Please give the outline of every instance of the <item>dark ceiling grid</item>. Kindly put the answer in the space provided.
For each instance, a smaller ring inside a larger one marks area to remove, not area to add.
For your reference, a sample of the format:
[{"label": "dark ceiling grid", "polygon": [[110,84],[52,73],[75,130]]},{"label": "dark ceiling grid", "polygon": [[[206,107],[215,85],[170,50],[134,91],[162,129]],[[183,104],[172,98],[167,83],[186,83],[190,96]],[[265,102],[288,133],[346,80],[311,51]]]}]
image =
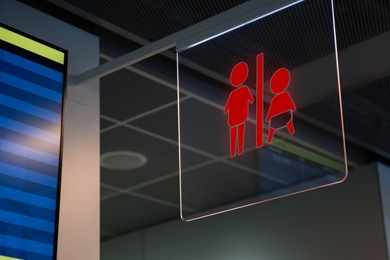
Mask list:
[{"label": "dark ceiling grid", "polygon": [[[66,0],[66,1],[107,21],[147,40],[154,41],[176,32],[200,21],[238,5],[246,1],[178,1],[160,0],[114,1]],[[390,30],[389,0],[377,0],[373,1],[361,0],[341,0],[335,1],[336,11],[336,20],[338,36],[338,47],[342,49],[356,44]],[[290,65],[294,67],[330,53],[328,49],[321,48],[321,42],[309,44],[295,39],[291,32],[283,32],[283,39],[275,39],[275,44],[284,41],[297,42],[298,46],[293,46],[286,52],[292,57],[281,57],[281,60],[287,59],[295,63]],[[214,70],[219,67],[208,58],[213,56],[208,53],[220,52],[219,57],[223,58],[226,54],[243,50],[240,54],[245,56],[246,51],[237,40],[225,42],[223,46],[218,46],[214,49],[205,49],[203,55],[189,58],[205,67]],[[298,16],[297,26],[310,30],[314,25],[310,22],[312,17],[320,16],[326,19],[331,18],[314,8],[318,1],[312,1],[311,6],[302,8],[299,4],[286,10],[287,14],[293,10],[302,14]],[[252,36],[255,32],[247,32],[243,37],[251,49],[259,44]],[[258,28],[264,37],[271,38],[280,28],[265,28]],[[285,16],[279,16],[275,14],[270,20],[275,20],[275,24],[285,24]],[[295,49],[305,46],[305,56]],[[317,37],[311,37],[312,41],[323,39],[324,35],[317,35]],[[270,74],[275,69],[268,66]],[[325,24],[320,22],[316,27],[321,27]],[[272,49],[281,49],[277,45]],[[314,50],[312,46],[318,46]],[[296,57],[296,53],[301,54]]]},{"label": "dark ceiling grid", "polygon": [[108,127],[113,125],[113,123],[107,120],[105,120],[101,118],[100,119],[100,128],[103,129],[107,128]]},{"label": "dark ceiling grid", "polygon": [[340,49],[343,49],[374,37],[390,30],[390,1],[386,0],[336,0],[335,2],[337,31],[338,39],[338,45]]},{"label": "dark ceiling grid", "polygon": [[[284,10],[282,15],[275,14],[266,18],[268,22],[259,24],[255,26],[250,25],[243,29],[234,37],[223,36],[214,40],[212,44],[206,43],[197,47],[198,51],[187,51],[182,53],[184,57],[222,75],[227,73],[220,70],[220,62],[227,63],[231,54],[236,52],[242,60],[251,61],[253,54],[264,44],[261,39],[271,39],[271,46],[264,46],[265,51],[272,50],[272,55],[276,59],[265,69],[265,78],[270,77],[276,68],[272,64],[282,64],[288,61],[288,68],[294,68],[312,61],[334,52],[334,46],[323,44],[332,40],[323,40],[334,36],[328,33],[331,20],[328,12],[319,10],[328,10],[326,5],[321,9],[318,1],[312,1],[302,5],[297,5]],[[389,0],[372,1],[360,0],[350,0],[346,1],[336,1],[336,23],[338,48],[341,50],[381,34],[390,30],[390,18],[388,6]],[[305,33],[307,37],[295,34],[296,30]],[[373,10],[382,10],[378,17]],[[289,18],[293,13],[296,18],[293,22]],[[296,28],[285,31],[282,25],[288,28]],[[286,50],[286,40],[291,43]],[[282,52],[284,56],[274,55]],[[262,37],[253,37],[253,35],[262,35]],[[219,57],[218,62],[212,57]],[[314,25],[313,21],[317,21]]]},{"label": "dark ceiling grid", "polygon": [[[365,111],[367,111],[377,119],[382,118],[390,124],[390,104],[389,100],[390,96],[390,77],[385,77],[387,78],[380,79],[371,83],[366,86],[359,89],[355,91],[353,95],[346,95],[345,101],[360,109],[359,113]],[[375,91],[369,91],[373,89]],[[390,128],[390,125],[386,126]]]},{"label": "dark ceiling grid", "polygon": [[[234,33],[227,34],[215,39],[211,42],[207,42],[196,47],[194,51],[190,50],[183,52],[183,56],[205,67],[222,75],[227,73],[221,70],[220,64],[229,64],[231,57],[238,57],[250,63],[251,59],[254,66],[254,61],[253,54],[264,52],[268,64],[265,69],[265,78],[269,78],[278,66],[286,66],[290,69],[300,66],[334,52],[333,35],[331,29],[331,17],[329,14],[329,7],[325,2],[311,1],[304,4],[298,4],[287,9],[241,28],[237,29]],[[289,41],[289,45],[284,44]],[[218,57],[217,61],[214,57]]]},{"label": "dark ceiling grid", "polygon": [[[64,0],[67,2],[101,18],[111,23],[150,41],[154,41],[168,35],[176,32],[201,21],[245,2],[247,0],[213,1],[206,0],[188,1],[158,0],[109,1],[91,0]],[[340,34],[346,37],[338,44],[341,49],[363,41],[390,30],[390,22],[389,15],[390,9],[388,0],[376,0],[372,1],[364,0],[336,0],[335,2],[337,27]]]},{"label": "dark ceiling grid", "polygon": [[[115,187],[117,186],[113,186],[106,184],[102,183],[104,184],[100,185],[104,188],[107,188],[112,190],[116,192],[114,193],[119,193],[115,197],[121,195],[125,194],[136,197],[142,199],[144,199],[151,202],[155,202],[159,204],[178,209],[180,208],[180,205],[175,203],[169,202],[171,201],[164,200],[158,197],[148,196],[148,195],[137,192],[130,189],[122,189]],[[108,198],[106,199],[102,199],[101,201],[107,200]],[[115,196],[113,195],[111,195],[113,198]]]},{"label": "dark ceiling grid", "polygon": [[[141,194],[148,193],[160,196],[158,190],[164,190],[164,196],[171,200],[177,201],[179,197],[178,188],[172,190],[172,187],[178,187],[178,174],[176,165],[176,170],[162,175],[154,174],[153,178],[146,180],[138,181],[130,185],[121,178],[113,183],[114,185],[108,183],[116,179],[121,173],[109,171],[101,168],[102,180],[102,188],[106,190],[111,190],[112,192],[101,196],[102,203],[108,200],[110,201],[114,200],[124,194],[131,195],[137,195],[138,190]],[[109,126],[101,129],[102,135],[102,153],[105,152],[105,136],[106,132],[111,132],[119,127],[123,127],[138,131],[151,137],[159,139],[172,144],[177,145],[177,140],[176,135],[171,136],[170,133],[168,134],[172,139],[166,137],[167,133],[163,133],[163,136],[155,134],[168,126],[166,124],[164,128],[158,127],[153,131],[145,130],[137,122],[144,120],[166,111],[171,110],[171,112],[163,117],[176,118],[177,114],[176,107],[171,105],[176,102],[171,102],[159,106],[155,106],[149,110],[145,109],[139,114],[134,116],[133,114],[127,119],[122,117],[118,120],[105,115],[103,110],[101,116],[102,120],[113,123]],[[196,170],[222,160],[228,157],[228,155],[221,157],[213,156],[207,160],[203,159],[198,163],[184,170]],[[118,81],[128,82],[123,84],[120,90],[124,88],[139,87],[135,84],[128,85],[132,80],[128,78],[131,73],[131,68],[126,68],[129,74],[128,76],[121,73],[117,75],[126,78]],[[102,80],[102,89],[106,88],[106,90],[113,91],[112,82],[107,80],[109,76]],[[257,174],[258,172],[236,163],[235,167]],[[144,196],[143,199],[158,203],[154,196]],[[177,132],[177,121],[169,121],[174,127],[167,127]],[[192,150],[210,157],[210,155],[192,147],[185,147]],[[105,230],[105,225],[103,220],[102,229],[108,233],[113,233],[112,230]],[[188,97],[182,97],[182,102],[188,102]],[[131,95],[127,95],[129,104],[132,100]],[[146,219],[144,225],[153,224]],[[107,93],[103,98],[109,98],[111,93]],[[122,135],[117,133],[113,136],[121,138]],[[144,84],[143,87],[148,88],[150,84]],[[173,86],[165,86],[168,90]],[[117,103],[113,104],[118,110]],[[116,114],[113,110],[108,113]],[[110,138],[111,144],[114,140]],[[129,172],[124,174],[134,174]],[[167,204],[163,202],[162,206]],[[215,109],[213,106],[209,108]],[[127,136],[132,136],[132,133]]]},{"label": "dark ceiling grid", "polygon": [[155,224],[164,220],[178,218],[179,214],[179,209],[151,201],[134,195],[123,194],[113,199],[101,202],[101,229],[105,232],[107,232],[113,235],[120,235],[128,231],[138,229],[147,225]]},{"label": "dark ceiling grid", "polygon": [[[123,200],[131,197],[122,197],[123,194],[133,196],[138,194],[131,191],[134,190],[141,189],[141,191],[146,192],[148,187],[154,184],[159,185],[160,182],[172,179],[171,183],[175,183],[178,185],[177,163],[175,166],[175,171],[159,177],[154,172],[153,179],[140,181],[134,185],[128,185],[131,187],[125,188],[118,188],[118,185],[110,185],[105,182],[105,177],[107,174],[110,182],[121,174],[135,174],[133,173],[128,173],[108,172],[104,169],[101,170],[102,176],[102,186],[105,190],[111,190],[112,192],[107,194],[102,197],[102,203],[107,206],[106,201],[111,201],[115,202],[118,197]],[[123,122],[132,121],[125,118],[121,121],[102,115],[103,120],[113,123],[112,125],[107,128],[102,129],[103,134],[102,137],[102,143],[104,147],[105,132],[115,130],[118,126],[122,126],[124,125],[128,127],[135,128],[125,124]],[[145,117],[153,115],[155,113],[161,112],[170,107],[172,101],[159,107],[152,108],[151,110],[146,110],[141,113]],[[102,237],[107,237],[107,234],[115,235],[116,232],[112,230],[106,230],[105,218],[102,218],[102,231],[103,229]],[[152,196],[143,196],[142,199],[153,202],[155,204],[167,205],[162,200],[158,201]],[[113,92],[112,83],[113,82],[102,80],[102,88],[106,88]],[[169,194],[170,199],[179,196],[177,190],[165,190],[164,193]],[[143,226],[153,224],[151,219],[145,217],[142,225],[138,220],[138,225]],[[162,139],[172,144],[176,145],[177,141],[173,140],[168,140],[168,138],[163,137]],[[133,114],[130,118],[140,119],[144,118],[138,115],[134,116]],[[117,222],[116,216],[112,215],[110,220]],[[176,118],[176,111],[172,111],[175,113],[168,116]],[[128,102],[132,103],[131,94],[128,99]],[[133,86],[124,85],[122,88],[128,88]],[[172,154],[176,157],[177,153],[168,152]],[[146,84],[142,87],[148,87],[150,84]],[[177,162],[172,157],[170,161]],[[119,182],[123,184],[123,177]],[[151,205],[148,209],[149,210],[153,209]],[[134,134],[130,134],[127,136],[134,136]],[[132,82],[130,79],[125,82]],[[117,134],[113,136],[120,137]],[[155,215],[160,213],[154,212]],[[130,230],[122,230],[126,232]],[[202,168],[205,165],[201,164]],[[110,139],[111,142],[114,139]],[[156,137],[155,135],[151,137]],[[104,152],[103,147],[102,152]],[[177,129],[173,128],[177,131]]]},{"label": "dark ceiling grid", "polygon": [[[105,120],[104,117],[101,117],[101,133],[111,130],[122,125],[124,125],[132,122],[152,114],[160,111],[161,110],[168,109],[177,106],[177,101],[175,100],[176,101],[172,101],[165,104],[138,114],[127,119],[118,122],[114,122],[112,118],[111,121],[109,117],[108,116]],[[186,96],[180,99],[181,102],[186,100],[190,98],[191,97]]]},{"label": "dark ceiling grid", "polygon": [[[142,221],[138,219],[128,219],[137,224],[133,226],[124,223],[122,229],[119,228],[122,215],[118,216],[112,215],[110,217],[106,215],[102,216],[101,228],[103,232],[101,234],[102,239],[113,237],[119,234],[156,223],[156,216],[160,217],[158,222],[179,217],[178,210],[179,204],[162,199],[155,196],[150,196],[145,192],[138,192],[137,189],[154,189],[154,184],[158,184],[166,179],[169,179],[178,186],[177,157],[177,148],[176,143],[166,143],[162,142],[160,146],[162,152],[174,156],[168,161],[172,161],[170,170],[161,175],[157,174],[158,168],[148,173],[142,172],[142,166],[140,172],[134,171],[127,172],[109,171],[105,169],[101,169],[102,180],[101,187],[103,191],[101,195],[102,211],[107,208],[111,208],[110,203],[117,205],[116,200],[129,201],[123,207],[132,209],[126,209],[124,214],[129,215],[129,210],[135,210],[130,206],[134,196],[137,203],[144,199],[146,205],[145,208],[137,206],[136,210],[152,212],[151,217],[148,215],[142,217]],[[120,128],[126,127],[127,123],[142,119],[167,109],[176,107],[176,86],[167,84],[162,85],[160,80],[151,81],[143,76],[143,81],[134,81],[132,77],[140,77],[132,71],[135,68],[126,68],[126,73],[120,73],[122,83],[120,87],[114,86],[112,81],[105,79],[102,80],[102,88],[106,89],[107,93],[103,92],[103,96],[108,101],[107,106],[114,106],[114,110],[123,109],[123,106],[118,106],[118,102],[111,103],[114,94],[110,92],[115,91],[125,96],[126,106],[141,98],[127,92],[126,88],[144,88],[144,93],[153,94],[153,86],[159,82],[160,91],[174,92],[174,95],[170,98],[157,104],[153,101],[151,105],[144,106],[144,102],[138,103],[141,109],[136,113],[127,113],[127,116],[122,117],[118,120],[104,115],[104,109],[101,111],[104,124],[101,125],[102,137],[102,143],[104,143],[105,135]],[[128,184],[124,179],[130,179],[135,177],[130,175],[140,175],[142,177],[134,183]],[[110,182],[104,182],[105,178],[112,180],[119,179],[119,183],[126,185],[111,185]],[[152,140],[143,143],[152,143],[158,145],[152,136],[145,136],[146,140]],[[178,190],[170,190],[171,197],[179,197]],[[161,209],[167,207],[169,212],[169,214],[160,214]],[[135,135],[130,133],[125,136],[122,135],[117,137],[128,138]],[[124,147],[124,149],[137,151],[137,147]],[[118,223],[115,227],[110,227],[112,221]],[[107,55],[102,55],[105,59],[111,59]],[[177,132],[176,122],[173,128]],[[182,95],[182,100],[189,98]],[[176,119],[176,109],[173,115]],[[122,175],[129,175],[131,176],[127,178]],[[102,154],[105,149],[102,147]],[[115,111],[111,114],[117,114]],[[115,230],[106,230],[111,228]],[[149,157],[148,153],[144,154]],[[141,133],[141,136],[146,134]]]},{"label": "dark ceiling grid", "polygon": [[208,18],[247,1],[248,0],[229,0],[217,1],[201,0],[193,1],[147,0],[134,0],[130,1],[120,0],[116,1],[82,0],[65,0],[68,2],[113,24],[131,32],[149,41],[154,41],[174,33]]},{"label": "dark ceiling grid", "polygon": [[[374,145],[372,149],[386,161],[390,161],[390,153],[388,149],[390,146],[390,140],[388,137],[390,133],[390,77],[386,77],[372,82],[351,91],[347,91],[342,94],[345,130],[347,140],[362,142],[370,147]],[[311,105],[303,109],[302,113],[314,119],[320,114],[321,122],[329,126],[337,126],[339,123],[333,115],[338,112],[338,100],[334,98],[330,98]]]},{"label": "dark ceiling grid", "polygon": [[[165,201],[171,202],[177,205],[179,196],[178,185],[178,179],[177,172],[172,172],[165,175],[160,176],[154,179],[126,188],[115,194],[115,196],[110,198],[119,198],[125,200],[120,196],[127,192],[138,192],[141,194],[148,194],[149,198],[159,198]],[[165,109],[156,111],[156,113],[152,113],[145,117],[141,117],[130,120],[127,122],[138,127],[142,127],[141,121],[160,114],[171,108],[175,111],[175,106],[169,106]],[[348,46],[352,41],[365,40],[363,36],[362,38],[350,40],[342,44],[343,47]],[[375,92],[370,93],[366,93],[363,95],[367,95],[372,98],[374,102],[379,97],[372,94]],[[132,228],[138,228],[149,224],[153,224],[155,222],[145,222],[142,224],[138,223],[139,226]],[[352,106],[353,108],[362,104],[347,104],[350,102],[346,102],[346,107]],[[384,95],[381,95],[382,99],[386,99],[386,90],[381,90]],[[165,219],[177,218],[177,215],[168,215],[171,216]],[[386,82],[381,84],[388,89],[388,83]],[[351,97],[353,100],[357,101],[357,98]],[[171,115],[177,112],[174,111],[169,114]],[[133,230],[131,228],[122,232]],[[142,210],[142,206],[140,206],[139,210]],[[207,161],[204,163],[213,163]],[[352,124],[356,125],[353,120]],[[348,131],[352,132],[353,128]],[[350,112],[351,115],[356,114]],[[159,221],[163,221],[162,217]],[[370,89],[366,91],[371,92]],[[354,41],[353,44],[357,44]],[[163,135],[167,135],[164,132]]]},{"label": "dark ceiling grid", "polygon": [[[125,125],[125,126],[114,129],[104,133],[101,136],[101,149],[102,153],[118,150],[132,151],[145,155],[148,161],[145,165],[139,168],[126,171],[110,170],[103,168],[101,170],[101,182],[123,188],[130,187],[173,172],[177,171],[178,160],[177,157],[177,146],[173,141],[153,133],[147,132],[139,128],[135,130],[129,125]],[[191,163],[195,164],[203,159],[193,153],[191,153],[193,156],[193,160]]]},{"label": "dark ceiling grid", "polygon": [[[194,152],[200,155],[203,155],[204,158],[197,162],[192,164],[194,165],[189,164],[190,167],[193,168],[192,166],[198,166],[204,163],[206,157],[215,161],[220,161],[224,163],[232,166],[249,172],[255,174],[259,174],[256,170],[240,164],[234,162],[226,161],[224,160],[230,156],[228,154],[221,156],[217,156],[204,151],[198,149],[188,145],[182,145],[182,153],[189,152]],[[124,127],[132,129],[144,134],[171,144],[177,145],[177,140],[173,140],[165,137],[157,133],[148,131],[137,127],[135,127],[130,124],[125,124]],[[114,119],[110,119],[109,117],[102,115],[102,118],[109,120],[113,122],[120,123]],[[105,138],[103,134],[102,142],[104,147]],[[114,179],[114,174],[110,175],[110,179]],[[117,133],[113,136],[120,136],[120,133]],[[103,182],[104,180],[104,169],[103,171]],[[196,155],[192,155],[191,158],[195,156]],[[113,141],[112,137],[110,140]],[[132,187],[129,188],[132,189]]]},{"label": "dark ceiling grid", "polygon": [[[101,101],[101,113],[112,118],[123,120],[132,117],[161,105],[172,102],[176,100],[176,91],[167,88],[163,88],[157,83],[148,80],[143,77],[123,69],[102,78],[101,81],[102,85],[106,85],[109,87],[101,88],[101,95],[104,97]],[[115,100],[115,107],[111,105],[113,100]],[[132,103],[128,102],[131,97],[132,99]]]},{"label": "dark ceiling grid", "polygon": [[[154,176],[154,178],[145,182],[140,182],[136,185],[117,189],[115,186],[106,184],[104,175],[106,174],[104,169],[102,169],[102,187],[112,189],[115,193],[108,194],[102,197],[102,201],[104,201],[119,197],[125,193],[129,195],[137,195],[137,190],[142,194],[146,192],[155,195],[153,196],[145,196],[141,198],[159,203],[154,197],[155,196],[162,196],[158,191],[164,190],[163,197],[168,197],[166,198],[172,201],[175,197],[178,201],[178,191],[171,187],[178,187],[177,171],[164,175],[158,177]],[[123,124],[123,122],[102,115],[102,118],[113,123],[127,127],[131,129],[136,129],[141,132],[163,140],[173,144],[177,144],[177,140],[172,140],[158,134],[138,128],[134,128],[131,124]],[[211,160],[198,163],[186,170],[196,170],[218,162],[228,157],[228,155],[221,157],[213,157]],[[154,110],[154,113],[146,113],[144,117],[138,117],[139,120],[150,117],[158,113],[164,112],[167,108],[163,109]],[[235,164],[232,165],[238,168],[254,174],[258,174],[258,172],[249,168]],[[116,174],[115,172],[107,173],[111,176],[108,178],[113,179]],[[175,110],[174,114],[169,116],[171,117],[177,115]],[[102,141],[104,147],[104,135]],[[205,156],[211,156],[207,152]],[[152,184],[158,189],[152,188]],[[152,223],[143,223],[147,225]],[[195,151],[200,152],[196,148]],[[102,227],[104,229],[104,222]],[[189,147],[187,148],[191,149],[193,148]],[[209,108],[216,109],[211,107]]]},{"label": "dark ceiling grid", "polygon": [[[67,0],[65,1],[117,26],[150,41],[159,39],[242,3],[246,1],[191,1],[143,0],[129,1]],[[178,217],[177,208],[162,204],[169,202],[177,205],[178,192],[177,188],[178,180],[177,172],[173,171],[164,175],[124,188],[106,183],[102,183],[101,191],[102,195],[102,238],[107,238],[130,231]],[[339,48],[343,49],[374,37],[390,30],[390,0],[335,0],[338,43]],[[379,146],[386,143],[389,127],[389,94],[390,84],[389,80],[383,80],[344,95],[345,108],[344,113],[349,115],[349,122],[346,122],[347,130],[347,137],[357,131],[364,132],[364,127],[358,127],[377,119],[378,128],[383,132],[382,138],[370,139]],[[170,117],[175,115],[175,108],[172,104],[173,100],[169,98],[159,105],[148,107],[142,111],[131,111],[131,115],[122,114],[119,119],[117,114],[106,113],[102,111],[103,115],[109,115],[115,118],[102,116],[101,127],[108,133],[122,127],[134,131],[146,126],[148,119],[164,116]],[[102,95],[102,109],[107,104],[112,106],[114,98],[109,95]],[[129,110],[128,105],[125,100],[116,104],[124,111]],[[172,140],[176,136],[162,131],[160,136]],[[167,123],[165,128],[171,131],[176,130],[173,121]],[[107,89],[115,88],[114,82],[108,82],[101,87]],[[123,214],[117,219],[112,219],[112,215],[123,210]],[[198,164],[201,168],[214,161],[212,159]],[[149,80],[144,82],[144,88],[157,83]],[[223,47],[235,51],[234,43]],[[369,113],[363,117],[363,112],[357,116],[359,109]],[[330,100],[324,104],[332,107],[332,101]],[[124,91],[128,91],[129,86],[123,86]],[[156,202],[155,198],[161,199],[163,203]],[[123,124],[118,126],[118,119]],[[365,135],[362,140],[369,140]],[[139,214],[138,210],[147,214]],[[132,95],[126,95],[129,99]],[[128,120],[125,124],[122,120]],[[111,193],[112,199],[108,199]]]}]

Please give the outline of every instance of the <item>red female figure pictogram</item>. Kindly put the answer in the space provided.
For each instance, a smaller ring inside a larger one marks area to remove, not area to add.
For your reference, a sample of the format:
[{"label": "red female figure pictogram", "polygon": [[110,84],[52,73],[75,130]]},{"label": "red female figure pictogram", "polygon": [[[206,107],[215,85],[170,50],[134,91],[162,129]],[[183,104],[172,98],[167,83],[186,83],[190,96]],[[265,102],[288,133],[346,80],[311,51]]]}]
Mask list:
[{"label": "red female figure pictogram", "polygon": [[281,68],[276,71],[273,75],[270,82],[270,86],[271,90],[275,95],[271,101],[271,102],[266,119],[266,122],[269,122],[269,128],[268,143],[271,143],[275,132],[276,131],[286,127],[292,136],[295,132],[293,121],[293,112],[297,109],[290,95],[286,90],[290,82],[290,73],[286,68]]},{"label": "red female figure pictogram", "polygon": [[240,62],[235,66],[231,72],[230,78],[230,82],[236,89],[231,92],[227,101],[224,111],[225,114],[228,114],[228,124],[230,128],[230,157],[232,158],[236,156],[236,152],[237,140],[238,138],[238,153],[239,155],[243,153],[244,142],[245,122],[248,117],[249,107],[249,103],[253,103],[254,99],[247,85],[242,85],[245,81],[248,75],[248,66],[245,62]]}]

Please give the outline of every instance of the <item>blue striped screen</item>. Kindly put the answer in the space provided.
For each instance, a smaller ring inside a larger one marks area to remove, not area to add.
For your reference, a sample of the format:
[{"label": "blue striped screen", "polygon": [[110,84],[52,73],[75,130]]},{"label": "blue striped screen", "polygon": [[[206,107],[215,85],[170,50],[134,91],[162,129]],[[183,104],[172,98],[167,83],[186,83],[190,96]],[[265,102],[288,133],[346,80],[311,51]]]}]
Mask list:
[{"label": "blue striped screen", "polygon": [[0,37],[0,200],[0,259],[37,259],[41,260],[55,259],[57,235],[60,168],[62,115],[65,71],[66,73],[66,64],[60,64],[8,42]]}]

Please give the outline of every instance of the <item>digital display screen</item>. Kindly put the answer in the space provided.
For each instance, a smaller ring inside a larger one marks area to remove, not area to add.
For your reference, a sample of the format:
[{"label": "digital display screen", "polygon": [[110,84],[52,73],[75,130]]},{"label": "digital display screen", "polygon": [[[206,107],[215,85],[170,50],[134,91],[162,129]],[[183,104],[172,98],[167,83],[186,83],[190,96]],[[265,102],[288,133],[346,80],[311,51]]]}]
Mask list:
[{"label": "digital display screen", "polygon": [[4,25],[0,23],[0,259],[37,259],[41,260],[56,259],[56,248],[57,240],[61,166],[62,124],[67,53],[66,51]]}]

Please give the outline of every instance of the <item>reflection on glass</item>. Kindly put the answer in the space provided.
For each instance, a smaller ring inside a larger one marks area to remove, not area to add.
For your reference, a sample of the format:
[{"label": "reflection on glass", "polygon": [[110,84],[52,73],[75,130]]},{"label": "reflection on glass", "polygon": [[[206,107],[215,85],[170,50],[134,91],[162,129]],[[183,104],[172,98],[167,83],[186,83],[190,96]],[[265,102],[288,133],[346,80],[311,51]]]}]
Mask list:
[{"label": "reflection on glass", "polygon": [[[183,220],[193,220],[301,192],[341,182],[347,176],[344,148],[344,138],[339,101],[333,128],[337,130],[334,135],[306,120],[304,108],[313,103],[331,97],[339,97],[336,47],[333,23],[332,1],[327,0],[321,1],[305,1],[206,42],[178,53],[178,82],[179,96],[191,93],[189,98],[179,103],[180,158],[181,212]],[[192,67],[183,65],[186,59],[203,68],[202,72],[208,75],[208,80],[201,80]],[[203,162],[194,165],[186,150],[202,154],[205,158]],[[309,31],[301,24],[311,24]]]}]

